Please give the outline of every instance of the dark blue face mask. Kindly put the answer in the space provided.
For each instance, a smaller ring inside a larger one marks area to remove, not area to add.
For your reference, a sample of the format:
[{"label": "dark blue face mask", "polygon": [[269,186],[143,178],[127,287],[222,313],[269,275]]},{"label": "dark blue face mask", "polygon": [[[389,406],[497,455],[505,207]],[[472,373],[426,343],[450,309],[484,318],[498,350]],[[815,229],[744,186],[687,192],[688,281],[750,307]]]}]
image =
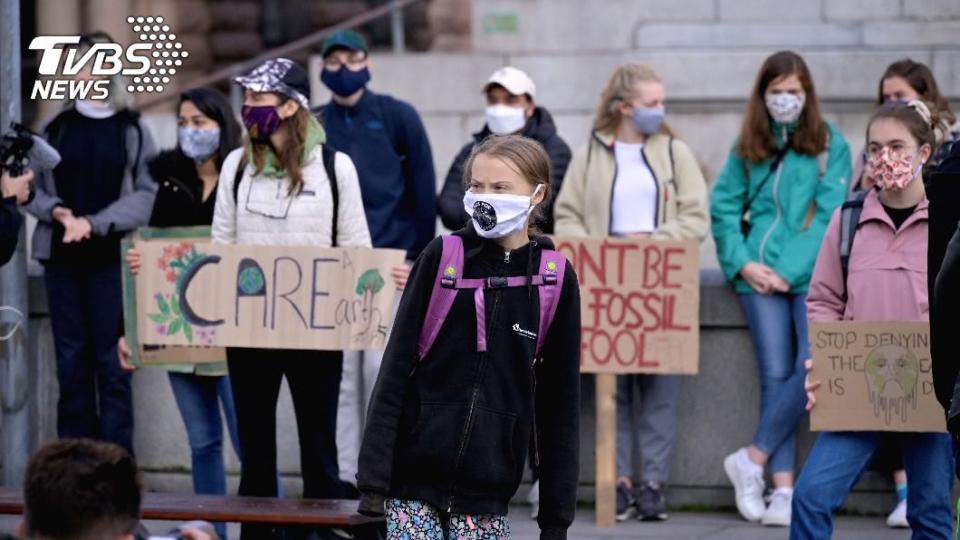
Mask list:
[{"label": "dark blue face mask", "polygon": [[343,65],[338,71],[331,71],[327,69],[323,69],[321,75],[321,82],[325,85],[336,95],[347,98],[366,86],[370,79],[370,74],[368,68],[364,67],[361,71],[352,71]]}]

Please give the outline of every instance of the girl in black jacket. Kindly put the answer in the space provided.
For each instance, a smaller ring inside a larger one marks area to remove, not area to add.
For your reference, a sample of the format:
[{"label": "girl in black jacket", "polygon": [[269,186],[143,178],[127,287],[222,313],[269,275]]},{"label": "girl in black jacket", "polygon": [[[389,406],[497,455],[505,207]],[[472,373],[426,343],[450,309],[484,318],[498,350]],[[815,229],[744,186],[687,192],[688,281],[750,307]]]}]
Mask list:
[{"label": "girl in black jacket", "polygon": [[[487,283],[483,289],[458,289],[450,310],[439,325],[436,339],[425,352],[421,335],[436,282],[444,241],[436,238],[418,258],[403,296],[372,400],[359,460],[358,487],[362,494],[360,512],[387,516],[388,538],[444,539],[444,531],[460,536],[508,538],[507,506],[520,483],[529,444],[534,444],[533,459],[540,462],[541,502],[539,517],[542,538],[564,538],[574,515],[578,474],[578,428],[580,336],[580,299],[576,275],[568,261],[556,275],[560,291],[555,313],[546,331],[542,356],[536,353],[541,310],[535,272],[553,246],[548,238],[528,235],[531,214],[549,197],[549,159],[538,142],[520,136],[492,137],[476,147],[467,163],[465,207],[473,216],[472,225],[456,233],[463,246],[462,268],[444,266],[444,276],[462,274],[459,282]],[[545,268],[558,270],[558,264],[546,262]],[[510,284],[502,277],[520,276]]]},{"label": "girl in black jacket", "polygon": [[[208,226],[212,223],[220,169],[226,156],[240,145],[241,130],[226,98],[215,89],[199,88],[182,93],[178,107],[178,144],[176,148],[161,153],[148,164],[148,171],[159,187],[148,224],[152,227]],[[194,491],[199,494],[224,495],[227,489],[223,452],[223,428],[222,411],[234,448],[239,453],[236,413],[225,362],[213,364],[195,364],[184,363],[167,366],[171,388],[187,432],[191,455],[191,468]],[[125,338],[121,337],[118,344],[121,366],[128,370],[135,368],[126,361],[131,353]],[[136,274],[141,265],[141,255],[135,248],[126,253],[126,262]],[[215,527],[220,538],[226,538],[226,526],[219,522]]]}]

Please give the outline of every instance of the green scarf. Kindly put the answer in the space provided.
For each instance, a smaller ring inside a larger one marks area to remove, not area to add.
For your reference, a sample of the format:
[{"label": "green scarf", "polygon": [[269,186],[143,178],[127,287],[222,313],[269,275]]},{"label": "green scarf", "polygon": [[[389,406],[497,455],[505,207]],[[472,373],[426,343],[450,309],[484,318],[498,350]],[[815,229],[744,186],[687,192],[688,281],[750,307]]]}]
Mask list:
[{"label": "green scarf", "polygon": [[[315,147],[326,142],[326,134],[324,129],[317,119],[311,113],[306,130],[306,138],[300,164],[304,164]],[[282,168],[276,155],[271,148],[265,155],[263,170],[259,172],[265,176],[280,177],[286,177],[286,171]],[[252,145],[248,145],[246,149],[247,162],[252,163],[253,161]]]}]

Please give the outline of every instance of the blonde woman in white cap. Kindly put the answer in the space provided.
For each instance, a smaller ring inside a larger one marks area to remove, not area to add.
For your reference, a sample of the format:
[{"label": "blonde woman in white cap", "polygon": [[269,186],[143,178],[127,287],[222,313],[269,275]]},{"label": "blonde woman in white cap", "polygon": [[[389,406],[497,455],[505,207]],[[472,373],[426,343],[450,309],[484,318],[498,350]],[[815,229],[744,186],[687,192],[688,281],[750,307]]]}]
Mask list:
[{"label": "blonde woman in white cap", "polygon": [[[350,246],[371,247],[356,171],[348,155],[326,149],[324,129],[308,110],[309,83],[304,69],[286,58],[267,61],[247,75],[234,81],[244,87],[245,98],[242,116],[249,137],[243,147],[229,154],[221,169],[212,232],[213,242],[258,245]],[[298,429],[304,498],[342,498],[335,441],[337,409],[343,353],[335,351],[227,348],[227,359],[236,410],[242,461],[239,495],[277,496],[276,429],[276,404],[282,380],[286,378],[292,396]],[[240,539],[257,540],[290,537],[290,533],[271,526],[244,524]],[[285,186],[278,196],[277,182]]]},{"label": "blonde woman in white cap", "polygon": [[[651,67],[641,64],[625,64],[618,67],[611,76],[600,98],[590,140],[573,158],[556,203],[556,234],[562,235],[603,237],[608,235],[669,240],[702,240],[708,232],[707,187],[693,153],[685,143],[675,137],[664,122],[666,91],[659,77]],[[638,515],[643,520],[659,521],[667,518],[665,490],[676,432],[676,413],[680,384],[679,375],[625,375],[618,377],[617,518],[622,521]],[[634,480],[634,444],[641,450],[639,486]],[[633,414],[635,401],[641,406],[636,419]]]},{"label": "blonde woman in white cap", "polygon": [[[535,140],[540,143],[549,156],[551,164],[551,189],[553,193],[558,193],[571,157],[570,147],[559,137],[553,118],[546,108],[536,104],[536,85],[525,72],[507,65],[494,72],[483,87],[486,102],[485,123],[482,129],[473,135],[473,140],[466,144],[456,156],[448,172],[438,201],[439,213],[444,226],[452,230],[457,230],[467,225],[469,220],[461,202],[465,191],[463,180],[463,168],[473,148],[491,135],[500,136],[512,134],[519,134]],[[544,217],[538,228],[547,234],[553,233],[553,200],[544,202]]]}]

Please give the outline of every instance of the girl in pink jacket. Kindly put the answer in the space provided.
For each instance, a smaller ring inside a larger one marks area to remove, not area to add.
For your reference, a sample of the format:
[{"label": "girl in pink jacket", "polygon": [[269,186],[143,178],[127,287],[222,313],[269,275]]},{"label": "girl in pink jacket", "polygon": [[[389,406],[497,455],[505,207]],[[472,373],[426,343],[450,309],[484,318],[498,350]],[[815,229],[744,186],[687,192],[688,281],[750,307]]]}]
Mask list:
[{"label": "girl in pink jacket", "polygon": [[[866,154],[875,188],[866,195],[854,238],[845,279],[840,252],[842,227],[840,210],[834,213],[820,250],[807,299],[808,321],[870,320],[877,321],[928,320],[927,277],[927,203],[921,171],[935,150],[934,119],[922,101],[887,103],[869,121]],[[906,515],[915,539],[951,539],[950,489],[952,484],[953,454],[948,433],[822,432],[818,438],[800,476],[794,495],[790,540],[830,538],[832,531],[832,512],[840,506],[886,437],[901,447],[909,479]],[[814,404],[818,382],[808,382],[809,410]]]}]

